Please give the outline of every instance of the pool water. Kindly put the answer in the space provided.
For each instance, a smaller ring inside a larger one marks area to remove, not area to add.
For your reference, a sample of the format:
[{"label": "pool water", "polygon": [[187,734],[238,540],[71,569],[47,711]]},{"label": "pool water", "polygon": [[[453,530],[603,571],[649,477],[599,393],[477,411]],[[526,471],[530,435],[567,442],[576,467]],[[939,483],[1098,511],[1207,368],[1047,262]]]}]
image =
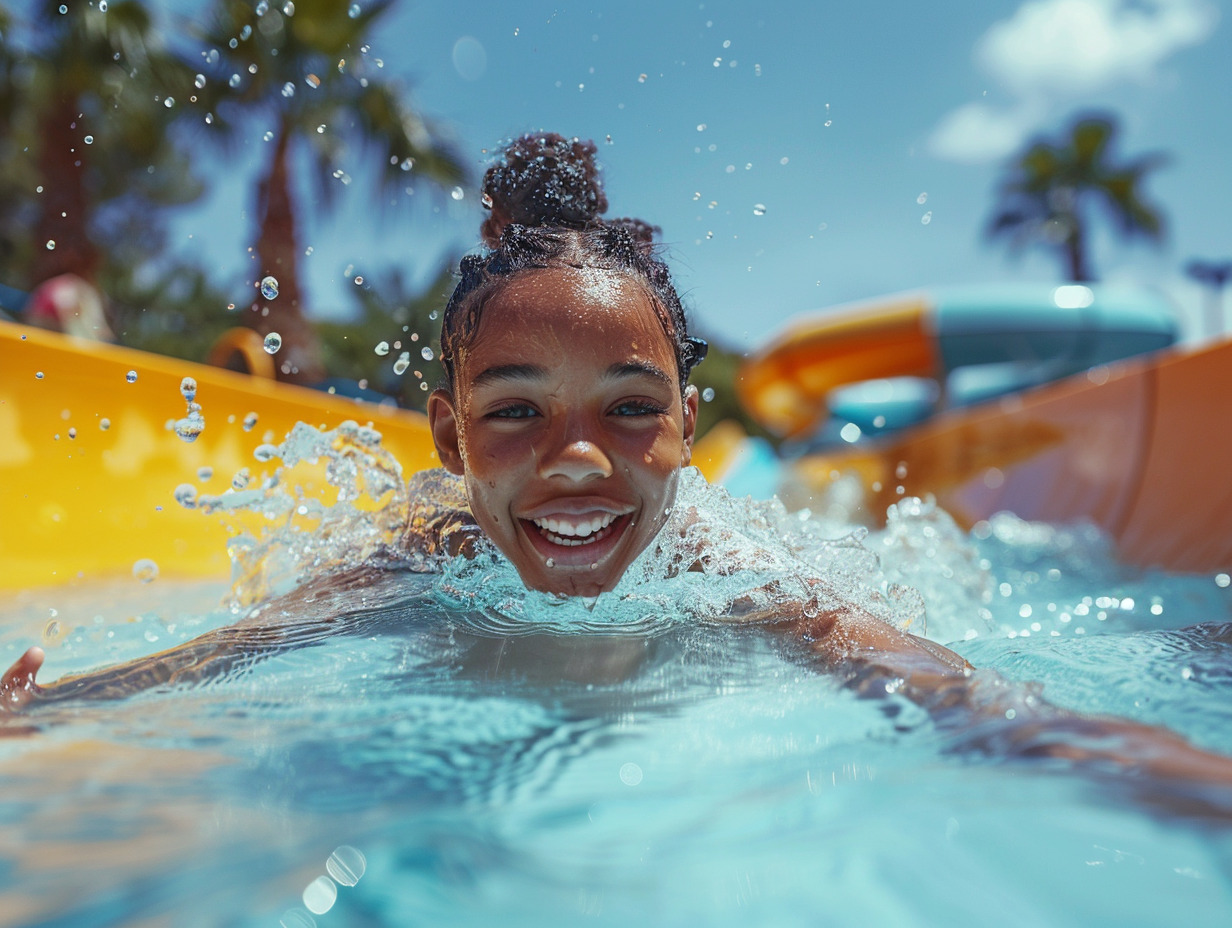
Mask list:
[{"label": "pool water", "polygon": [[[641,598],[637,617],[601,597],[578,613],[537,608],[494,624],[493,611],[459,609],[459,595],[500,587],[499,565],[487,573],[459,567],[445,593],[436,575],[386,570],[302,625],[294,646],[203,685],[160,688],[113,701],[43,704],[0,747],[0,925],[404,926],[409,925],[1223,925],[1232,924],[1232,832],[1221,800],[1175,803],[1130,778],[967,754],[910,703],[858,699],[768,630],[698,621],[686,607],[663,612],[662,589]],[[1136,571],[1119,564],[1097,532],[997,518],[966,534],[928,503],[901,502],[886,530],[840,546],[840,572],[875,560],[879,591],[918,589],[926,615],[905,594],[894,615],[1010,679],[1039,681],[1048,700],[1082,711],[1117,714],[1177,730],[1202,746],[1232,754],[1232,597],[1224,579]],[[8,663],[33,642],[48,647],[47,678],[149,653],[236,620],[225,586],[159,580],[25,593],[0,614],[0,657]],[[840,523],[773,513],[796,524],[806,539],[845,533]],[[796,543],[795,554],[829,564],[835,551]]]}]

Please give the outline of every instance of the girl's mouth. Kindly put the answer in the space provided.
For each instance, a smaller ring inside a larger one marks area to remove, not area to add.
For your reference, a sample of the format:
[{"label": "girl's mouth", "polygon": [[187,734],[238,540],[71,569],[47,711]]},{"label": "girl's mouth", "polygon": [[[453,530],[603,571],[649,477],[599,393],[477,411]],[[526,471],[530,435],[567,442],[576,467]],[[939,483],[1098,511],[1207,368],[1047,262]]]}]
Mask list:
[{"label": "girl's mouth", "polygon": [[564,515],[521,520],[528,536],[532,539],[542,555],[549,557],[559,566],[588,566],[601,560],[632,521],[632,514],[595,513],[587,516]]},{"label": "girl's mouth", "polygon": [[603,513],[588,519],[574,520],[551,518],[544,518],[531,520],[542,536],[554,544],[570,547],[581,546],[596,543],[613,532],[612,526],[618,517],[610,513]]}]

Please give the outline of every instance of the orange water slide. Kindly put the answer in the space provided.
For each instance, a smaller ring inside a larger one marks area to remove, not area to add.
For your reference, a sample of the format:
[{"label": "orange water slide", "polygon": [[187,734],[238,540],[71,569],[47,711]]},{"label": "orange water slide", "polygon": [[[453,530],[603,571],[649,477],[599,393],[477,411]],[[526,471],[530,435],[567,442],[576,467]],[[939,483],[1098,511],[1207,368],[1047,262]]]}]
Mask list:
[{"label": "orange water slide", "polygon": [[1193,573],[1232,569],[1232,383],[1232,340],[1192,350],[1175,349],[1095,368],[1074,377],[975,407],[949,411],[921,425],[880,440],[806,456],[790,465],[782,483],[789,506],[815,505],[828,486],[842,474],[856,474],[866,489],[866,516],[875,523],[899,496],[932,494],[961,523],[969,525],[1004,510],[1024,518],[1057,523],[1091,521],[1113,536],[1125,562]]}]

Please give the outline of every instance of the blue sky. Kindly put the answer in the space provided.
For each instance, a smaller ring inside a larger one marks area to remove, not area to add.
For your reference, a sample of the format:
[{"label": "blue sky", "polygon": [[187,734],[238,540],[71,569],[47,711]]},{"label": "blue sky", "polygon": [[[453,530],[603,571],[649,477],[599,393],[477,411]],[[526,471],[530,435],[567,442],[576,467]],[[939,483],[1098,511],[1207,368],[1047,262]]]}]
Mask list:
[{"label": "blue sky", "polygon": [[[1232,258],[1232,119],[1232,42],[1227,3],[1210,0],[868,0],[864,3],[709,0],[705,2],[404,2],[374,36],[367,57],[387,78],[405,82],[414,103],[449,130],[479,177],[489,152],[511,135],[542,127],[599,141],[613,215],[636,215],[661,226],[675,273],[700,328],[737,346],[752,347],[797,313],[901,290],[997,280],[1059,280],[1059,263],[1047,252],[1028,253],[1017,261],[981,238],[1005,157],[1038,132],[1057,133],[1075,112],[1106,107],[1121,116],[1123,154],[1168,151],[1171,162],[1148,181],[1147,192],[1169,215],[1169,235],[1164,249],[1097,237],[1094,259],[1102,279],[1158,287],[1173,296],[1188,334],[1199,334],[1200,291],[1181,271],[1190,258]],[[481,211],[471,188],[459,201],[417,185],[390,208],[375,207],[361,152],[355,152],[335,211],[314,216],[300,234],[313,253],[305,263],[311,304],[323,310],[350,305],[347,273],[372,275],[398,263],[423,279],[443,267],[447,255],[475,246]],[[177,223],[179,241],[222,270],[239,301],[247,297],[245,251],[253,235],[248,189],[266,127],[251,125],[213,179],[211,197]]]}]

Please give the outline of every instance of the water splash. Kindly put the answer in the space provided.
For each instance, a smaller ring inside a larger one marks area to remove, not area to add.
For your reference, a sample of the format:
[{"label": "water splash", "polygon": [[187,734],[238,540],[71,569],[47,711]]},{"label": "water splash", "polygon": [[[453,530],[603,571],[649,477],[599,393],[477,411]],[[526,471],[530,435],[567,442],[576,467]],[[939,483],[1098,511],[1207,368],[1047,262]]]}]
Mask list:
[{"label": "water splash", "polygon": [[[387,563],[395,558],[408,520],[408,494],[399,463],[382,445],[377,431],[349,420],[327,432],[299,422],[280,445],[262,444],[255,457],[277,468],[258,482],[244,467],[229,490],[217,495],[201,494],[197,499],[197,509],[219,516],[232,534],[228,549],[232,562],[232,606],[248,605],[298,585],[307,578],[362,565]],[[310,481],[301,478],[304,472],[322,477],[330,494],[313,492]]]}]

